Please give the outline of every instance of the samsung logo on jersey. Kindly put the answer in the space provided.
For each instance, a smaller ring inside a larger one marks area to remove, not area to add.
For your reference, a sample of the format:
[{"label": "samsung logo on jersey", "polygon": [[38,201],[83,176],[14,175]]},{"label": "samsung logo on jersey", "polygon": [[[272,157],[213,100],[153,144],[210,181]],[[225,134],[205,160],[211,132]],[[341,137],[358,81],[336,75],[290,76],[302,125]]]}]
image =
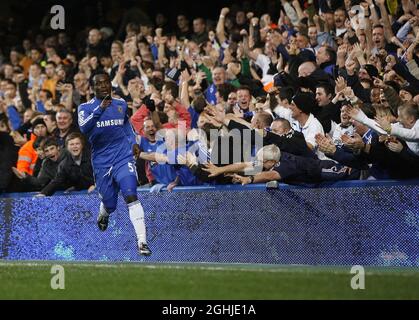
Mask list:
[{"label": "samsung logo on jersey", "polygon": [[123,119],[113,119],[111,120],[99,121],[97,122],[97,126],[98,128],[112,126],[116,126],[125,124]]}]

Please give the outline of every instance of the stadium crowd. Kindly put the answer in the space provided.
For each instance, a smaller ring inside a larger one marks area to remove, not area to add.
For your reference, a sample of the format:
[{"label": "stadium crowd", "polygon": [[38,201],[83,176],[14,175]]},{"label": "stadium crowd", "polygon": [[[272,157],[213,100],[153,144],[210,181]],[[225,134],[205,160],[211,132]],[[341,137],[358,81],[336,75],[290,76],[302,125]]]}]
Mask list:
[{"label": "stadium crowd", "polygon": [[[89,144],[79,130],[78,106],[94,98],[92,79],[96,74],[107,73],[112,81],[113,95],[128,102],[131,123],[136,133],[142,154],[136,162],[140,185],[151,185],[153,190],[203,184],[254,183],[275,180],[293,184],[314,184],[327,180],[354,179],[406,179],[419,178],[419,5],[413,0],[333,0],[278,1],[265,12],[251,11],[248,5],[220,9],[220,15],[214,20],[177,14],[176,26],[171,27],[163,14],[156,15],[154,23],[134,16],[125,22],[122,32],[98,25],[81,31],[73,39],[64,31],[45,31],[22,39],[9,48],[3,48],[0,69],[0,192],[22,192],[37,191],[41,195],[51,195],[58,190],[95,190]],[[96,126],[122,125],[98,120]]]}]

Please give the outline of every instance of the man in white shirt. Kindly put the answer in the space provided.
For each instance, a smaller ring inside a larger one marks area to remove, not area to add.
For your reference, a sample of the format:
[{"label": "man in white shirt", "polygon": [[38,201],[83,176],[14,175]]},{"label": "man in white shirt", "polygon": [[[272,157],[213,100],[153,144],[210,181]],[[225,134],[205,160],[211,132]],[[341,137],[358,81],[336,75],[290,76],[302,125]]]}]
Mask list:
[{"label": "man in white shirt", "polygon": [[336,36],[338,37],[343,35],[347,30],[345,24],[345,22],[347,18],[347,14],[344,8],[339,8],[334,12],[334,16],[336,31]]},{"label": "man in white shirt", "polygon": [[316,102],[315,98],[313,94],[308,92],[299,92],[293,97],[291,102],[290,107],[292,114],[292,118],[295,120],[291,124],[294,130],[302,132],[309,148],[315,152],[320,159],[324,159],[325,157],[323,153],[317,150],[317,144],[315,138],[316,134],[320,134],[324,135],[324,131],[322,126],[320,122],[316,119],[312,113],[313,109],[315,108]]},{"label": "man in white shirt", "polygon": [[320,133],[320,134],[324,135],[324,131],[320,122],[315,118],[311,112],[315,108],[316,102],[314,94],[307,92],[299,92],[291,98],[291,103],[286,107],[280,106],[276,107],[274,111],[279,117],[287,119],[291,124],[292,129],[299,132],[302,132],[309,148],[315,152],[320,159],[324,159],[326,158],[323,153],[317,150],[317,144],[315,138],[316,134]]}]

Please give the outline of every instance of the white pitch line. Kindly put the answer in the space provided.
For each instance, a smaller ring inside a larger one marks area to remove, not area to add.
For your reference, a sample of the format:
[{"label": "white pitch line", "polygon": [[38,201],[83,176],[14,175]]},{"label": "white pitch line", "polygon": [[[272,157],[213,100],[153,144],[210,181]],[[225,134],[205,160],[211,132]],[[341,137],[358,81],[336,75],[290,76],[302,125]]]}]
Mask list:
[{"label": "white pitch line", "polygon": [[[178,264],[174,265],[129,263],[124,264],[120,263],[111,264],[107,263],[78,263],[57,261],[43,262],[0,262],[0,266],[18,266],[39,267],[43,267],[51,265],[60,264],[65,266],[82,267],[107,268],[111,269],[126,268],[132,267],[137,268],[151,269],[186,270],[226,271],[264,272],[273,273],[287,273],[291,272],[306,273],[320,273],[343,274],[349,274],[351,269],[346,270],[342,267],[337,267],[342,269],[340,270],[327,269],[327,267],[319,269],[315,269],[309,266],[292,266],[266,266],[266,268],[258,268],[251,265],[239,267],[229,265],[225,266],[211,266],[199,265],[195,266],[188,264],[184,265]],[[386,275],[388,274],[402,276],[410,276],[416,270],[395,270],[395,272],[390,273],[391,270],[386,270],[384,268],[382,272],[372,271],[367,271],[365,274],[369,276],[374,275]],[[295,270],[291,269],[295,267]]]}]

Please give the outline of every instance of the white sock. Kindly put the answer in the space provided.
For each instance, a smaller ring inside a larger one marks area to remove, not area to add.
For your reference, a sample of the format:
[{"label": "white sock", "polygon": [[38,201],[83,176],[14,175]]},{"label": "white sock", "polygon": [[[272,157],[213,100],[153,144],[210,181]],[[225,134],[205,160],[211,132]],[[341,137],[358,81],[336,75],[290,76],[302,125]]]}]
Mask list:
[{"label": "white sock", "polygon": [[104,205],[101,201],[100,206],[100,215],[103,216],[109,216],[109,214],[106,210]]},{"label": "white sock", "polygon": [[134,227],[137,237],[139,243],[146,243],[146,229],[144,219],[144,211],[142,206],[140,202],[139,201],[135,201],[135,202],[128,204],[130,219]]}]

